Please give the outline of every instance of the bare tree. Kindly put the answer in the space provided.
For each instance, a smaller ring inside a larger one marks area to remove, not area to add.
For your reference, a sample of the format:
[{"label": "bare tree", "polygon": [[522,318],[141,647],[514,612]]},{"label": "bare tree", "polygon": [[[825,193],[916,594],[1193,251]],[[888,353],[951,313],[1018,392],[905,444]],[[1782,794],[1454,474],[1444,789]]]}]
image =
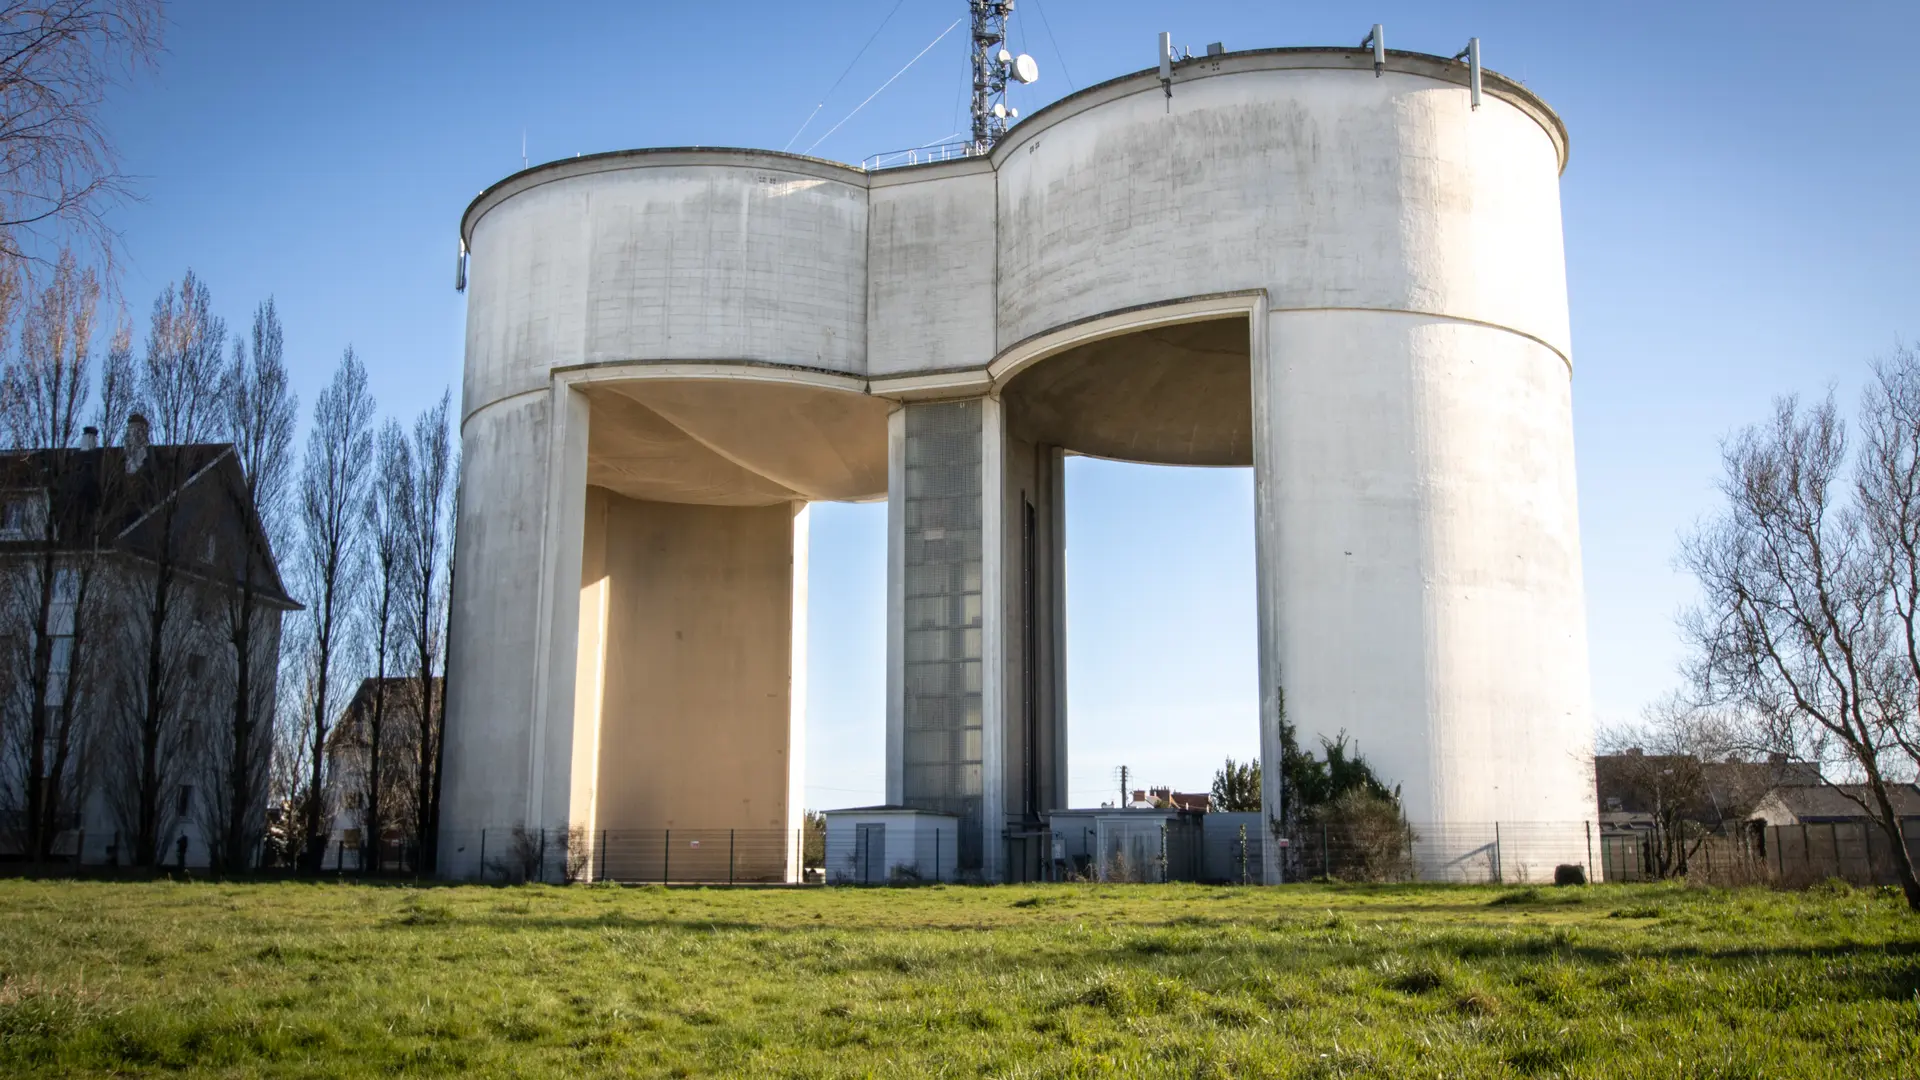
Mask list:
[{"label": "bare tree", "polygon": [[138,381],[133,355],[133,327],[127,314],[123,308],[118,314],[106,357],[99,376],[96,411],[94,421],[102,446],[115,446],[128,416],[134,412]]},{"label": "bare tree", "polygon": [[[80,425],[89,392],[94,320],[101,289],[93,272],[79,270],[72,252],[63,252],[45,287],[28,301],[18,347],[0,367],[0,400],[11,441],[20,452],[8,456],[0,487],[39,492],[35,526],[25,533],[32,553],[0,575],[8,587],[0,603],[9,623],[25,623],[25,647],[16,650],[8,682],[17,687],[24,724],[9,733],[1,758],[22,766],[19,788],[24,849],[35,861],[49,856],[63,820],[74,807],[77,740],[89,703],[91,648],[100,590],[95,586],[113,484],[86,481],[85,472],[98,467],[98,455],[82,447]],[[0,270],[0,325],[12,326],[17,300],[17,277]],[[11,712],[0,700],[0,719]],[[74,497],[91,487],[93,498]]]},{"label": "bare tree", "polygon": [[444,394],[438,404],[417,417],[412,434],[412,499],[408,508],[406,552],[408,592],[405,601],[409,642],[414,653],[419,729],[415,754],[415,841],[417,865],[434,866],[436,858],[440,752],[443,712],[437,709],[433,672],[441,657],[447,577],[444,566],[451,546],[448,534],[452,497],[454,464],[449,427],[450,394]]},{"label": "bare tree", "polygon": [[121,78],[154,60],[160,48],[163,17],[161,0],[5,0],[0,3],[0,257],[13,262],[34,258],[39,242],[55,231],[79,237],[101,255],[111,257],[115,239],[102,213],[128,191],[100,117],[107,91]]},{"label": "bare tree", "polygon": [[1807,407],[1791,397],[1777,401],[1772,418],[1739,432],[1723,448],[1725,508],[1684,543],[1681,560],[1699,580],[1704,597],[1682,623],[1693,648],[1692,675],[1704,702],[1728,705],[1752,720],[1757,745],[1812,761],[1832,764],[1864,781],[1865,796],[1836,786],[1885,832],[1909,907],[1920,913],[1920,885],[1887,789],[1895,773],[1914,768],[1916,659],[1909,634],[1915,582],[1920,569],[1902,561],[1902,537],[1919,537],[1920,506],[1910,498],[1914,485],[1912,386],[1916,359],[1908,353],[1880,369],[1863,411],[1868,444],[1851,464],[1846,429],[1831,395]]},{"label": "bare tree", "polygon": [[176,497],[202,462],[183,448],[203,443],[218,430],[226,335],[225,322],[212,314],[208,289],[189,271],[177,288],[170,284],[154,304],[144,360],[138,371],[138,396],[153,412],[130,424],[124,450],[129,484],[148,512],[129,532],[145,564],[122,655],[131,669],[124,677],[123,777],[112,787],[124,829],[130,834],[135,865],[160,866],[167,836],[178,824],[189,794],[168,798],[186,779],[186,759],[196,734],[190,727],[190,692],[200,673],[193,670],[198,626],[192,597],[182,588],[183,547],[192,531],[206,525],[185,511],[188,500]]},{"label": "bare tree", "polygon": [[225,568],[226,638],[231,650],[231,711],[226,727],[208,731],[207,747],[224,767],[224,782],[211,788],[201,806],[215,868],[244,870],[256,849],[270,758],[275,668],[279,654],[281,601],[273,550],[285,514],[296,406],[283,358],[284,334],[271,297],[255,309],[250,339],[234,340],[231,363],[224,374],[220,424],[238,462],[239,482],[225,491],[229,520],[240,528]]},{"label": "bare tree", "polygon": [[363,806],[363,831],[372,845],[374,871],[381,869],[383,836],[392,810],[386,795],[393,782],[386,774],[387,759],[395,749],[387,735],[388,704],[387,675],[398,599],[407,591],[407,523],[412,502],[412,461],[405,432],[397,422],[390,420],[379,430],[373,488],[365,503],[366,534],[370,542],[372,581],[367,617],[373,628],[374,690],[366,721],[367,765]]},{"label": "bare tree", "polygon": [[[1663,878],[1686,874],[1693,859],[1713,833],[1710,826],[1743,816],[1765,792],[1764,788],[1733,783],[1733,769],[1722,768],[1725,792],[1717,792],[1712,771],[1745,748],[1736,726],[1722,712],[1697,706],[1677,696],[1648,707],[1639,723],[1623,725],[1603,733],[1600,743],[1605,755],[1596,765],[1600,783],[1608,790],[1623,790],[1651,819],[1645,849],[1649,872]],[[1732,804],[1720,805],[1715,797],[1723,794],[1733,797]]]},{"label": "bare tree", "polygon": [[336,649],[356,602],[362,561],[364,509],[371,476],[374,407],[364,369],[349,346],[330,383],[316,400],[313,427],[307,442],[302,484],[303,574],[311,607],[311,641],[314,659],[311,711],[306,730],[310,736],[305,858],[307,870],[317,870],[324,855],[329,830],[325,812],[326,743],[330,725],[331,682],[338,677]]}]

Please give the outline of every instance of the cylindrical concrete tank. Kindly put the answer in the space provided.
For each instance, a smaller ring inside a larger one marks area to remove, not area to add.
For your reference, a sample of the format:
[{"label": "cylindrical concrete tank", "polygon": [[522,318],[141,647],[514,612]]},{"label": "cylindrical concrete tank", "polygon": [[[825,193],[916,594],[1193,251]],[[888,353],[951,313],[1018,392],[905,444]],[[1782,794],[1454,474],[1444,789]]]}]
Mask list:
[{"label": "cylindrical concrete tank", "polygon": [[[1047,769],[1064,767],[1064,693],[1036,693],[1040,656],[1059,657],[1064,626],[1013,593],[1037,554],[1016,528],[1022,500],[1052,514],[1060,495],[1048,472],[1086,426],[1060,423],[1080,399],[1104,410],[1197,408],[1196,399],[1111,384],[1073,398],[1114,357],[1146,388],[1219,340],[1218,327],[1175,339],[1155,328],[1229,318],[1246,322],[1247,396],[1223,403],[1253,435],[1157,448],[1120,418],[1096,427],[1132,460],[1194,461],[1195,447],[1247,446],[1256,473],[1263,758],[1276,760],[1283,717],[1308,747],[1343,732],[1401,794],[1428,876],[1543,878],[1560,862],[1587,863],[1586,828],[1596,817],[1570,403],[1571,358],[1558,193],[1567,135],[1549,108],[1521,87],[1488,72],[1482,108],[1471,107],[1464,64],[1394,52],[1380,74],[1364,50],[1287,48],[1181,62],[1168,93],[1151,71],[1085,89],[1026,118],[986,157],[869,174],[810,159],[748,151],[662,151],[581,158],[516,174],[476,200],[463,225],[472,254],[464,437],[467,455],[451,676],[446,820],[575,823],[591,816],[594,739],[576,704],[588,631],[571,583],[580,573],[579,487],[639,483],[646,499],[681,470],[708,501],[874,497],[863,477],[888,473],[887,408],[978,399],[980,492],[978,574],[938,632],[978,643],[980,712],[949,734],[906,670],[918,641],[905,552],[949,529],[901,503],[912,446],[894,448],[888,715],[890,795],[914,802],[901,760],[910,734],[967,749],[946,765],[981,801],[980,871],[1000,877],[1014,833],[1032,828],[1033,794],[1019,818],[1024,743],[1057,738]],[[744,382],[758,385],[752,434],[713,421]],[[1021,375],[1058,364],[1044,408],[1023,409]],[[671,399],[640,385],[663,374],[681,381]],[[685,387],[715,386],[704,421]],[[808,462],[856,462],[825,479]],[[1268,768],[1267,803],[1277,808],[1279,770]],[[1139,432],[1182,429],[1162,416]]]},{"label": "cylindrical concrete tank", "polygon": [[1504,80],[1473,110],[1460,64],[1397,53],[1385,74],[1307,50],[1210,60],[1218,73],[1175,87],[1171,100],[1136,78],[1086,92],[1019,128],[999,150],[999,316],[1001,346],[1130,309],[1146,320],[1171,299],[1258,289],[1264,294],[1253,362],[1264,671],[1264,759],[1275,760],[1281,703],[1305,746],[1344,732],[1401,794],[1433,873],[1548,876],[1556,862],[1587,862],[1584,823],[1595,820],[1589,697],[1570,406],[1570,349],[1558,188],[1566,135],[1546,106]]}]

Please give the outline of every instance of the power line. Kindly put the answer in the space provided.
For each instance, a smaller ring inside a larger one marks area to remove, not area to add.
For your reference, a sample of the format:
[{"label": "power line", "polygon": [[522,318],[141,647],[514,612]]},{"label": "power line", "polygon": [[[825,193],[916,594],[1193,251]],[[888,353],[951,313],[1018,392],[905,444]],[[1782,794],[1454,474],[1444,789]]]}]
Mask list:
[{"label": "power line", "polygon": [[862,46],[806,119],[782,148],[783,152],[789,149],[824,105],[824,101],[832,96],[853,68],[903,4],[905,0],[897,0],[873,33]]},{"label": "power line", "polygon": [[857,106],[844,118],[807,148],[807,154],[828,138],[869,103],[902,75],[935,46],[963,20],[964,16],[955,20],[912,59]]},{"label": "power line", "polygon": [[1061,64],[1062,73],[1068,82],[1071,91],[1077,88],[1071,77],[1064,56],[1059,47],[1052,31],[1041,0],[1034,0],[1035,8],[1040,17],[1049,39]]}]

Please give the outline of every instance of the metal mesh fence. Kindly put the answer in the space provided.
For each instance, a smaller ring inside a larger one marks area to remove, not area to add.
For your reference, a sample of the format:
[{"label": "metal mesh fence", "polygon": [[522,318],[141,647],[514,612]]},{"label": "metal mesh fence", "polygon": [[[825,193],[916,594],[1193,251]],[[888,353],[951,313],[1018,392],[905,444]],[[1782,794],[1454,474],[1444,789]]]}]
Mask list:
[{"label": "metal mesh fence", "polygon": [[[1859,885],[1894,884],[1897,880],[1891,842],[1876,825],[1854,822],[1759,827],[1695,839],[1684,846],[1684,859],[1660,858],[1646,832],[1603,831],[1593,823],[1402,824],[1395,829],[1305,825],[1280,838],[1263,835],[1259,814],[1220,813],[1170,821],[1162,817],[1043,829],[1012,838],[1050,854],[1028,880],[1260,884],[1265,844],[1277,844],[1286,881],[1513,883],[1552,882],[1558,867],[1577,864],[1592,881],[1632,882],[1679,876],[1701,884],[1800,887],[1835,878]],[[950,819],[940,828],[853,826],[809,838],[805,830],[749,829],[530,830],[508,826],[444,834],[441,841],[450,879],[501,883],[533,881],[704,884],[824,883],[859,886],[981,882],[980,870],[963,865],[965,844]],[[358,847],[336,839],[322,864],[322,872],[365,873]],[[382,870],[402,874],[412,871],[410,852],[396,846]],[[1906,850],[1920,863],[1920,820],[1905,823]]]},{"label": "metal mesh fence", "polygon": [[517,827],[497,827],[444,835],[441,842],[448,855],[448,876],[465,880],[512,883],[524,881],[719,884],[767,884],[803,881],[806,842],[805,829],[683,829],[533,830]]},{"label": "metal mesh fence", "polygon": [[1599,835],[1590,823],[1508,823],[1429,825],[1405,822],[1359,826],[1334,824],[1300,826],[1285,836],[1269,836],[1259,813],[1220,813],[1201,816],[1192,828],[1157,817],[1136,822],[1113,820],[1057,825],[1052,831],[1052,864],[1041,876],[1043,880],[1192,881],[1227,884],[1260,884],[1266,844],[1277,845],[1285,881],[1416,882],[1486,883],[1551,881],[1560,865],[1577,865],[1591,877]]},{"label": "metal mesh fence", "polygon": [[[1686,877],[1690,881],[1719,885],[1771,884],[1787,887],[1801,887],[1830,879],[1840,879],[1856,885],[1890,885],[1899,882],[1891,839],[1876,824],[1854,821],[1756,827],[1724,835],[1685,838],[1662,848],[1660,838],[1645,830],[1610,832],[1602,838],[1602,867],[1608,881],[1648,881],[1666,875]],[[1920,821],[1904,821],[1903,836],[1909,857],[1920,864]]]}]

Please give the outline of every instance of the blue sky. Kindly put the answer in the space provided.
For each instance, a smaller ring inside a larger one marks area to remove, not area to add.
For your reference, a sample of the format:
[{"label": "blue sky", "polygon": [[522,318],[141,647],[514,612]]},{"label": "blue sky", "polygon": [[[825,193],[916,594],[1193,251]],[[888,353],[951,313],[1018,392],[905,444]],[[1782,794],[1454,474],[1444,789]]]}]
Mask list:
[{"label": "blue sky", "polygon": [[[1194,49],[1356,43],[1379,21],[1392,47],[1450,54],[1477,34],[1488,67],[1522,80],[1561,112],[1573,136],[1563,191],[1574,335],[1576,425],[1596,712],[1603,723],[1628,718],[1675,683],[1675,616],[1691,592],[1671,563],[1678,535],[1711,508],[1719,440],[1784,392],[1855,394],[1866,361],[1920,335],[1920,103],[1912,89],[1910,47],[1920,39],[1920,5],[1907,3],[1314,4],[1020,0],[1013,43],[1039,60],[1043,79],[1013,96],[1023,114],[1078,87],[1151,65],[1158,30]],[[191,265],[232,322],[270,293],[278,299],[303,406],[349,342],[364,360],[383,407],[410,416],[460,380],[464,299],[451,289],[458,214],[480,189],[521,166],[522,132],[531,161],[644,145],[785,146],[896,0],[816,4],[257,3],[179,0],[160,67],[114,98],[107,117],[145,198],[114,213],[129,254],[122,286],[139,326],[156,291]],[[1150,469],[1077,459],[1069,471],[1070,770],[1075,801],[1098,801],[1123,762],[1143,781],[1203,788],[1220,758],[1256,749],[1250,476],[1242,471]],[[819,506],[813,516],[809,805],[856,805],[882,794],[883,507]],[[811,152],[844,160],[939,139],[959,129],[966,78],[962,26]],[[966,10],[961,0],[905,0],[793,147],[806,149]]]}]

